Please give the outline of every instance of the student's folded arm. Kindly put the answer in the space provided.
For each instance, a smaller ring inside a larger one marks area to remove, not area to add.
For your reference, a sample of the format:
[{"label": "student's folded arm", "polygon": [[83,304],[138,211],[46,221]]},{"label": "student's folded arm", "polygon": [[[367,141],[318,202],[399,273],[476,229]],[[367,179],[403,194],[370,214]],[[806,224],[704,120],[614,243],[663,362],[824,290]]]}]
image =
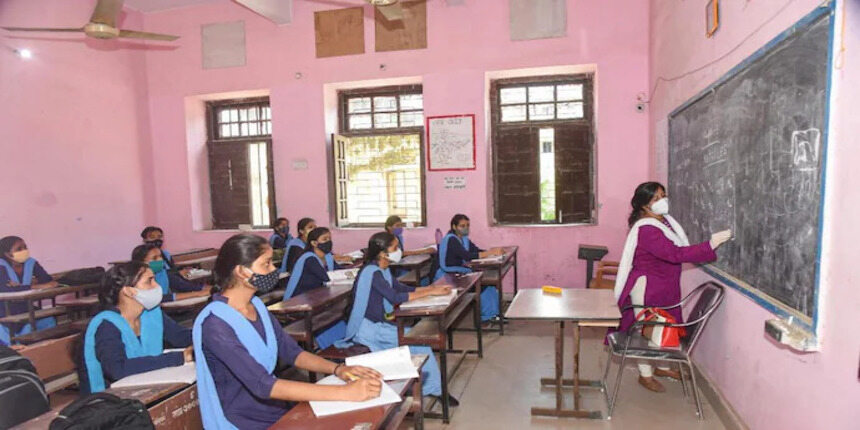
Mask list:
[{"label": "student's folded arm", "polygon": [[319,279],[321,283],[330,282],[327,272],[323,266],[318,263],[315,259],[310,258],[305,261],[305,266],[303,272],[306,273],[310,272],[310,274]]},{"label": "student's folded arm", "polygon": [[280,323],[273,314],[269,314],[268,316],[272,321],[273,327],[278,343],[278,354],[279,360],[282,364],[295,365],[297,358],[303,350],[294,339],[285,333]]},{"label": "student's folded arm", "polygon": [[192,344],[192,330],[182,326],[164,313],[163,315],[164,338],[169,345],[174,348],[186,348]]},{"label": "student's folded arm", "polygon": [[110,323],[102,323],[96,332],[96,356],[101,364],[103,371],[109,380],[114,381],[121,379],[127,376],[173,366],[181,366],[184,362],[183,352],[172,352],[158,355],[133,358],[128,358],[118,329]]},{"label": "student's folded arm", "polygon": [[393,278],[393,287],[395,291],[399,292],[403,292],[407,293],[416,291],[416,287],[406,285],[402,283],[395,278],[394,280]]},{"label": "student's folded arm", "polygon": [[408,301],[410,297],[410,294],[406,292],[398,292],[387,283],[381,273],[378,272],[373,274],[372,285],[372,289],[382,295],[387,300],[393,304],[399,304]]}]

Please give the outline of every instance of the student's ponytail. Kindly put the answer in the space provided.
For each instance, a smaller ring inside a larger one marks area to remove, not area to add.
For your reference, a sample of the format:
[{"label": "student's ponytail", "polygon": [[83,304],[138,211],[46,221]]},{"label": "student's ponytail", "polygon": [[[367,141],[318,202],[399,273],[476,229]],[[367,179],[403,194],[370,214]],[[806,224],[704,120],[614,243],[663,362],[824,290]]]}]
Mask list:
[{"label": "student's ponytail", "polygon": [[259,236],[251,234],[239,234],[231,237],[222,245],[217,256],[213,272],[214,284],[211,291],[217,293],[224,291],[232,284],[233,278],[233,272],[236,266],[243,266],[248,267],[264,253],[269,245],[267,240]]}]

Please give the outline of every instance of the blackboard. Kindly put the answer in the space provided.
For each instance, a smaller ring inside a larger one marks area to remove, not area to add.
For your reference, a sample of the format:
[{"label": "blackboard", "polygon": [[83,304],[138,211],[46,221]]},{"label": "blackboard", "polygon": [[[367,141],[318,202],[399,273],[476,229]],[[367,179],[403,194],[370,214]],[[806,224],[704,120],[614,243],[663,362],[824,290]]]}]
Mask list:
[{"label": "blackboard", "polygon": [[669,116],[669,177],[668,192],[673,214],[687,230],[691,242],[708,240],[711,233],[728,228],[734,229],[735,239],[718,250],[719,261],[705,268],[712,269],[757,295],[772,299],[810,318],[814,315],[818,271],[823,172],[826,143],[830,43],[832,12],[806,19],[760,50],[707,90],[683,105]]}]

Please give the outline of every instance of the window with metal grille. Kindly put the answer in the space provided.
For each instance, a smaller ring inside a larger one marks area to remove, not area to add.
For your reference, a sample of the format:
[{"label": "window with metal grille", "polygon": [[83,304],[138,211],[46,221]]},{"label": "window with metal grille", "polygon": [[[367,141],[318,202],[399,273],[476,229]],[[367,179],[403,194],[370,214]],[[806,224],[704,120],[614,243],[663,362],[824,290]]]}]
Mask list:
[{"label": "window with metal grille", "polygon": [[332,136],[334,176],[334,210],[337,225],[343,227],[381,227],[389,215],[398,215],[405,221],[424,226],[425,206],[423,152],[423,97],[420,86],[405,86],[343,91],[339,93],[340,117],[340,134]]},{"label": "window with metal grille", "polygon": [[495,222],[499,224],[570,224],[594,222],[593,109],[592,75],[588,74],[498,80],[491,82],[491,107]]},{"label": "window with metal grille", "polygon": [[276,215],[272,154],[271,123],[271,112],[268,98],[214,101],[207,103],[209,138],[207,142],[213,229],[235,229],[242,225],[251,225],[257,228],[268,228]]}]

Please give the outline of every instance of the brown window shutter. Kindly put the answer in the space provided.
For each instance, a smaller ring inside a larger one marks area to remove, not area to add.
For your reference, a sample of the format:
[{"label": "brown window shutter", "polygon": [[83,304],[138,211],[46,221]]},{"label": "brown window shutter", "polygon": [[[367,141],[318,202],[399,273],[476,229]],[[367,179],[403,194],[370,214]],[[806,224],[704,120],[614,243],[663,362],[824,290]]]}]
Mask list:
[{"label": "brown window shutter", "polygon": [[348,189],[349,173],[347,163],[347,151],[350,143],[349,138],[340,135],[334,134],[332,136],[335,177],[335,204],[336,226],[345,226],[349,224],[348,209]]},{"label": "brown window shutter", "polygon": [[556,205],[559,216],[559,222],[566,223],[585,223],[593,221],[593,201],[592,197],[593,185],[593,156],[592,133],[590,125],[582,124],[560,124],[555,126],[555,135],[556,151],[555,155],[556,175]]},{"label": "brown window shutter", "polygon": [[495,197],[496,220],[501,223],[540,223],[540,179],[538,137],[538,129],[534,127],[505,127],[496,129],[494,143],[494,159]]},{"label": "brown window shutter", "polygon": [[217,229],[235,229],[240,224],[246,224],[251,222],[248,164],[248,147],[246,142],[231,143],[219,142],[209,142],[208,147],[211,201],[212,207],[213,227]]}]

